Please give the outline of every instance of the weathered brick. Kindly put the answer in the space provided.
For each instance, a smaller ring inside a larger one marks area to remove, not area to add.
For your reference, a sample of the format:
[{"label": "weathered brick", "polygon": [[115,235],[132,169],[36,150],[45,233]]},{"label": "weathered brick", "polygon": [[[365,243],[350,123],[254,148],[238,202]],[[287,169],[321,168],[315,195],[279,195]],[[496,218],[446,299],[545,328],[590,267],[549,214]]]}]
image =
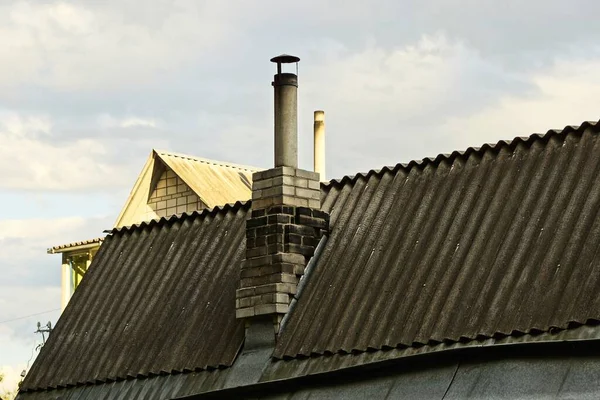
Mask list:
[{"label": "weathered brick", "polygon": [[[281,166],[263,171],[258,175],[258,180],[267,179],[285,175],[290,176],[296,176],[296,169],[289,167],[285,166]],[[257,176],[255,172],[253,175],[253,181],[256,175]]]},{"label": "weathered brick", "polygon": [[300,215],[299,214],[296,218],[296,224],[299,224],[314,227],[312,228],[325,229],[329,228],[327,223],[324,219],[311,217]]},{"label": "weathered brick", "polygon": [[236,292],[236,299],[247,297],[255,295],[255,287],[248,287],[250,288],[245,288],[237,289]]},{"label": "weathered brick", "polygon": [[294,186],[295,178],[291,176],[280,176],[272,178],[273,186],[280,185],[285,185]]},{"label": "weathered brick", "polygon": [[285,251],[283,243],[277,243],[275,244],[271,244],[267,246],[267,253],[269,254],[273,254],[280,253]]},{"label": "weathered brick", "polygon": [[290,300],[290,296],[286,293],[271,293],[267,294],[261,295],[261,299],[263,303],[263,304],[268,303],[274,303],[289,304]]},{"label": "weathered brick", "polygon": [[280,198],[276,200],[281,202],[278,204],[282,204],[289,205],[300,207],[307,207],[308,205],[308,199],[295,197],[293,196],[282,196],[281,200]]},{"label": "weathered brick", "polygon": [[284,229],[285,229],[284,225],[278,224],[272,224],[270,225],[264,226],[257,228],[256,229],[256,233],[257,237],[260,236],[265,236],[271,234],[280,233],[284,233]]},{"label": "weathered brick", "polygon": [[267,212],[268,215],[275,214],[295,215],[295,208],[293,207],[281,205],[270,207]]},{"label": "weathered brick", "polygon": [[259,247],[258,247],[251,249],[246,249],[246,257],[249,258],[257,257],[262,256],[267,254],[267,247],[263,246]]},{"label": "weathered brick", "polygon": [[308,188],[308,180],[303,178],[298,178],[298,177],[294,179],[294,186],[297,188]]},{"label": "weathered brick", "polygon": [[318,181],[312,180],[308,180],[308,188],[311,189],[319,190],[320,192],[320,182]]},{"label": "weathered brick", "polygon": [[266,209],[253,209],[251,215],[252,218],[256,218],[258,217],[265,216],[266,214]]},{"label": "weathered brick", "polygon": [[275,264],[270,264],[252,267],[248,267],[240,269],[240,278],[250,278],[258,276],[268,275],[280,273],[297,274],[298,269],[296,268],[297,264],[285,263],[273,263]]},{"label": "weathered brick", "polygon": [[321,203],[320,200],[313,199],[309,199],[309,207],[313,208],[314,209],[319,209],[321,207]]},{"label": "weathered brick", "polygon": [[[302,239],[302,244],[304,245],[313,247],[313,248],[317,246],[320,240],[320,238],[313,237],[309,236],[303,236]],[[294,242],[289,242],[292,243]]]},{"label": "weathered brick", "polygon": [[286,234],[285,235],[285,240],[287,243],[302,244],[302,242],[303,236],[301,235],[290,233]]},{"label": "weathered brick", "polygon": [[314,247],[310,246],[301,245],[295,244],[286,244],[285,247],[285,251],[300,254],[306,257],[312,257],[314,254]]},{"label": "weathered brick", "polygon": [[291,233],[301,235],[315,235],[316,233],[315,228],[309,226],[303,225],[294,224],[290,224],[285,226],[285,233],[287,234]]},{"label": "weathered brick", "polygon": [[267,216],[268,220],[268,224],[276,224],[274,223],[283,224],[287,224],[291,223],[291,216],[286,214],[271,214]]},{"label": "weathered brick", "polygon": [[276,204],[274,198],[265,198],[263,199],[253,200],[252,203],[252,208],[255,209],[267,208],[271,206]]},{"label": "weathered brick", "polygon": [[295,264],[294,267],[294,274],[298,276],[304,275],[305,269],[305,265],[303,264]]},{"label": "weathered brick", "polygon": [[255,240],[255,247],[261,246],[265,246],[267,244],[266,240],[266,236],[257,236]]},{"label": "weathered brick", "polygon": [[318,181],[320,180],[320,176],[319,173],[313,171],[309,171],[300,169],[296,169],[295,174],[299,177],[308,179]]},{"label": "weathered brick", "polygon": [[281,273],[276,273],[274,274],[264,275],[252,277],[240,278],[240,284],[242,288],[245,288],[253,286],[255,287],[271,283],[291,283],[296,284],[298,283],[298,279],[295,274]]},{"label": "weathered brick", "polygon": [[289,305],[283,304],[265,304],[263,305],[259,305],[254,307],[254,315],[261,315],[278,313],[283,314],[287,313],[289,310]]},{"label": "weathered brick", "polygon": [[260,276],[248,277],[240,278],[240,286],[243,288],[253,287],[274,283],[269,275],[264,275],[266,276]]},{"label": "weathered brick", "polygon": [[296,215],[303,215],[312,217],[313,215],[313,211],[311,208],[305,207],[297,207],[296,211]]},{"label": "weathered brick", "polygon": [[[263,190],[252,190],[252,200],[258,200],[263,198],[268,196],[263,196]],[[270,190],[269,188],[268,190]]]},{"label": "weathered brick", "polygon": [[274,235],[269,235],[266,237],[267,243],[268,245],[275,244],[283,244],[284,242],[284,234],[272,234]]},{"label": "weathered brick", "polygon": [[304,198],[318,200],[320,199],[320,191],[310,189],[296,188],[295,189],[295,195]]},{"label": "weathered brick", "polygon": [[254,307],[250,307],[246,308],[236,309],[236,318],[241,319],[239,318],[244,318],[251,317],[255,315],[255,311]]},{"label": "weathered brick", "polygon": [[279,263],[300,264],[304,265],[304,258],[302,255],[291,253],[281,253],[277,254],[271,254],[258,257],[250,259],[243,260],[241,264],[241,268],[250,268]]},{"label": "weathered brick", "polygon": [[253,181],[252,188],[253,191],[258,190],[270,188],[273,186],[273,180],[272,178],[270,179],[266,179],[255,181]]},{"label": "weathered brick", "polygon": [[268,217],[266,216],[262,216],[264,217],[251,218],[246,221],[246,228],[254,228],[262,226],[267,225],[268,221]]},{"label": "weathered brick", "polygon": [[[252,297],[248,297],[237,299],[237,301],[239,304],[239,308],[244,308],[251,307],[255,305],[252,300],[252,299],[256,297],[257,296],[250,296]],[[260,296],[257,297],[260,298]]]},{"label": "weathered brick", "polygon": [[285,293],[293,295],[296,294],[297,288],[296,284],[284,283],[270,283],[272,284],[267,284],[253,287],[252,289],[254,294],[277,293]]},{"label": "weathered brick", "polygon": [[273,197],[285,195],[289,195],[293,196],[295,193],[295,188],[292,186],[278,185],[280,186],[276,186],[266,189],[262,190],[261,195],[261,197]]},{"label": "weathered brick", "polygon": [[313,210],[313,217],[318,218],[320,218],[329,221],[329,214],[324,211],[318,210]]}]

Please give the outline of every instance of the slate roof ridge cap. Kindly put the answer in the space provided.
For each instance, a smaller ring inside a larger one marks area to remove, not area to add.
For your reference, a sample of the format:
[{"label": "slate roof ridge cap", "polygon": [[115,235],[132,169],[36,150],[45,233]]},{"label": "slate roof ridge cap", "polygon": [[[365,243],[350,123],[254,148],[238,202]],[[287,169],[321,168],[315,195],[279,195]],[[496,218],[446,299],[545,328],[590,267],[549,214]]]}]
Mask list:
[{"label": "slate roof ridge cap", "polygon": [[426,157],[422,159],[414,159],[406,163],[399,163],[393,166],[385,166],[380,169],[372,169],[366,172],[360,172],[353,175],[346,175],[340,178],[329,180],[321,183],[322,188],[327,190],[334,186],[340,186],[349,183],[353,183],[360,178],[368,179],[373,175],[379,175],[388,172],[397,173],[401,168],[407,172],[416,167],[425,167],[431,164],[436,166],[444,160],[451,161],[459,157],[467,158],[474,153],[481,155],[490,150],[494,151],[499,149],[504,146],[512,148],[521,143],[531,144],[537,141],[546,140],[555,135],[566,135],[574,133],[581,133],[589,128],[598,128],[600,125],[600,120],[596,121],[585,121],[578,125],[568,125],[561,129],[549,129],[545,134],[537,133],[533,133],[528,136],[517,136],[511,140],[500,140],[495,143],[485,143],[479,147],[471,146],[464,150],[455,150],[450,153],[441,153],[434,157]]},{"label": "slate roof ridge cap", "polygon": [[245,208],[250,208],[251,202],[250,200],[246,201],[237,201],[234,203],[229,203],[222,205],[195,211],[189,213],[185,212],[180,214],[176,214],[166,217],[157,218],[128,226],[116,227],[112,229],[111,234],[127,232],[131,232],[155,225],[162,225],[166,223],[174,223],[178,221],[183,221],[189,218],[203,218],[209,215],[216,215],[222,213],[226,213],[231,211],[236,212],[240,209]]},{"label": "slate roof ridge cap", "polygon": [[260,168],[253,166],[238,164],[230,162],[216,160],[200,157],[179,153],[158,149],[152,149],[156,154],[160,156],[165,156],[195,161],[206,164],[223,167],[253,172],[256,172],[264,170],[264,168]]}]

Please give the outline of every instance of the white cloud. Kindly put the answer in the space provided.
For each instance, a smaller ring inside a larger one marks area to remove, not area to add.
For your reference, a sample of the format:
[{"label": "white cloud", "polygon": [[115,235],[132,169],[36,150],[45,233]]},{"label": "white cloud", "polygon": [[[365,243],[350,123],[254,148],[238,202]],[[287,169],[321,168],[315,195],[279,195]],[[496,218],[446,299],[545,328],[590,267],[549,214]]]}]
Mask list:
[{"label": "white cloud", "polygon": [[123,118],[117,118],[112,116],[108,114],[103,114],[98,117],[98,123],[101,127],[106,128],[117,128],[115,127],[126,128],[139,127],[156,128],[159,126],[159,122],[153,118],[147,118],[134,116],[130,116]]},{"label": "white cloud", "polygon": [[[45,189],[58,190],[92,187],[102,187],[119,185],[120,174],[115,166],[102,161],[107,155],[107,149],[99,140],[86,138],[63,143],[54,143],[50,140],[52,125],[50,118],[43,116],[23,116],[18,113],[5,113],[0,113],[0,168],[5,171],[9,171],[0,184],[0,188],[30,189],[41,190]],[[109,175],[114,178],[108,180]]]},{"label": "white cloud", "polygon": [[[313,109],[323,108],[326,113],[328,163],[329,175],[335,177],[444,153],[505,139],[528,135],[599,117],[598,102],[600,95],[600,60],[581,57],[558,59],[548,68],[527,73],[511,73],[463,43],[450,40],[440,34],[431,36],[425,35],[414,43],[394,49],[384,48],[375,43],[362,51],[354,52],[340,46],[329,45],[327,53],[320,56],[326,61],[302,75],[300,89],[301,103],[301,155],[304,165],[312,165],[310,134]],[[586,48],[578,48],[575,54],[589,54]]]},{"label": "white cloud", "polygon": [[218,22],[223,8],[199,2],[189,1],[154,1],[151,7],[130,4],[131,2],[114,2],[92,3],[57,1],[46,3],[33,3],[21,1],[0,5],[0,59],[11,61],[0,64],[0,85],[38,84],[64,90],[85,89],[108,90],[149,82],[167,71],[199,58],[204,50],[215,47],[226,37],[228,24]]},{"label": "white cloud", "polygon": [[518,96],[507,94],[498,99],[498,103],[466,117],[448,118],[440,129],[455,139],[460,148],[491,142],[495,143],[500,139],[512,139],[517,136],[528,136],[534,133],[545,133],[550,129],[562,129],[567,125],[578,125],[587,120],[598,121],[600,114],[598,103],[600,96],[600,60],[588,60],[574,58],[570,60],[559,60],[551,70],[533,75],[531,79],[538,89],[535,96]]},{"label": "white cloud", "polygon": [[[60,257],[46,254],[47,249],[54,246],[103,236],[103,230],[111,227],[115,217],[110,216],[91,218],[74,217],[50,219],[30,219],[0,220],[0,272],[3,277],[0,287],[0,291],[4,291],[16,284],[26,282],[31,285],[58,285],[60,281]],[[11,310],[9,301],[4,308],[0,298],[0,321],[13,315],[3,315]],[[16,312],[21,310],[12,309]],[[90,210],[91,215],[94,210]]]},{"label": "white cloud", "polygon": [[[527,85],[524,76],[513,75],[503,70],[460,41],[451,41],[442,34],[421,36],[416,42],[396,48],[386,48],[373,43],[361,51],[351,51],[341,46],[328,45],[329,51],[321,57],[326,60],[301,77],[301,126],[304,131],[311,129],[312,111],[322,107],[326,112],[329,176],[338,176],[394,164],[427,155],[433,149],[457,142],[446,136],[440,125],[450,116],[467,115],[496,102],[498,97],[511,86]],[[309,156],[312,149],[308,142],[304,147]]]},{"label": "white cloud", "polygon": [[[95,191],[119,188],[129,186],[140,168],[142,158],[130,157],[133,152],[137,157],[139,149],[142,153],[149,152],[153,145],[162,143],[158,140],[151,142],[152,138],[142,138],[134,143],[126,136],[113,137],[109,135],[103,136],[110,128],[106,126],[99,130],[97,135],[66,140],[54,140],[57,136],[52,118],[42,115],[29,115],[16,112],[0,111],[0,169],[9,172],[0,183],[0,189],[53,190],[65,191],[91,189]],[[157,124],[153,119],[127,118],[112,124],[119,128],[154,128]],[[117,157],[117,151],[124,153],[126,157]]]}]

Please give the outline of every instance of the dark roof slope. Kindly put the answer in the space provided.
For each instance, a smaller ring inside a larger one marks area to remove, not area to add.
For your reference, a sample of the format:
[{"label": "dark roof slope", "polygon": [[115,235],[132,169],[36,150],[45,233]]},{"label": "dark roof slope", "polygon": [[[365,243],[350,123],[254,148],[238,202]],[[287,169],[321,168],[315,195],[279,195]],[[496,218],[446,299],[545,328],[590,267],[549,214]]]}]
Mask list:
[{"label": "dark roof slope", "polygon": [[580,127],[497,144],[407,165],[333,182],[324,189],[323,208],[331,214],[331,234],[290,315],[279,339],[275,354],[279,358],[379,349],[507,335],[516,332],[547,331],[600,318],[600,185],[600,138],[596,124],[586,123]]},{"label": "dark roof slope", "polygon": [[[345,178],[322,186],[323,208],[331,214],[331,230],[311,262],[289,314],[285,317],[274,358],[296,358],[292,361],[269,360],[259,381],[281,380],[434,351],[452,350],[460,347],[546,341],[598,339],[599,331],[593,321],[600,319],[600,212],[600,137],[597,124],[589,123],[577,127],[484,147]],[[231,366],[243,341],[243,325],[235,319],[235,290],[245,243],[244,226],[249,204],[237,205],[115,231],[106,240],[89,271],[24,382],[22,390],[88,383],[75,389],[48,391],[48,398],[66,396],[115,397],[159,398],[239,386],[239,375],[248,373],[242,355],[230,369],[184,373],[219,366]],[[337,353],[329,357],[301,357]],[[589,322],[590,326],[570,329]]]},{"label": "dark roof slope", "polygon": [[231,365],[243,341],[243,323],[235,319],[235,290],[239,275],[239,266],[245,247],[245,221],[249,204],[236,203],[236,205],[170,219],[165,219],[115,231],[106,238],[90,269],[58,322],[56,327],[24,381],[21,390],[103,382],[113,380]]}]

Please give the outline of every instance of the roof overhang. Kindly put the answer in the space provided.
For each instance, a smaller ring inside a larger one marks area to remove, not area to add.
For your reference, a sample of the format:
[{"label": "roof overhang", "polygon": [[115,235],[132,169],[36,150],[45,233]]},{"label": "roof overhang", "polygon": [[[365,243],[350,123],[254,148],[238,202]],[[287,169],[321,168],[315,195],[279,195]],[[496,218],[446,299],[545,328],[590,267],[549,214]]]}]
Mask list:
[{"label": "roof overhang", "polygon": [[87,250],[98,247],[103,242],[104,238],[96,238],[88,240],[73,242],[68,244],[60,245],[55,246],[47,249],[47,254],[55,254],[69,252],[73,252]]}]

